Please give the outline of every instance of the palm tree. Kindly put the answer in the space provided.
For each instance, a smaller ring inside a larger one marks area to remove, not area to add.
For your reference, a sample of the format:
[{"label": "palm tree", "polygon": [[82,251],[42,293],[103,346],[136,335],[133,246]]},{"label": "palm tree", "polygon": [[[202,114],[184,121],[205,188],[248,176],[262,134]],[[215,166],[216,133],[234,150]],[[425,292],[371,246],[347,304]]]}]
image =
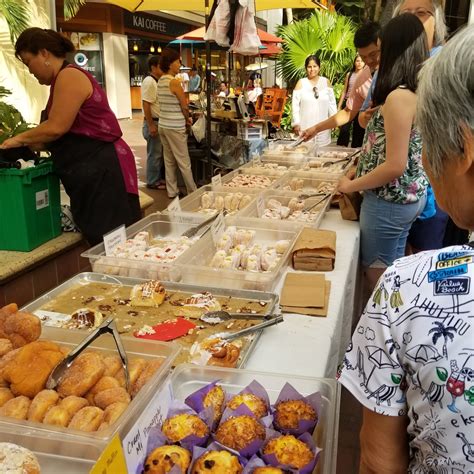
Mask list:
[{"label": "palm tree", "polygon": [[439,338],[443,337],[444,341],[442,350],[444,358],[448,359],[447,349],[447,345],[448,339],[453,342],[454,337],[453,333],[457,333],[457,328],[450,326],[446,327],[442,322],[437,321],[433,323],[436,327],[429,330],[428,334],[433,334],[432,337],[433,344],[436,344]]},{"label": "palm tree", "polygon": [[[14,43],[21,32],[30,26],[29,19],[28,0],[0,0],[0,16],[4,17],[7,23],[10,33],[11,42]],[[75,16],[79,10],[81,6],[85,5],[86,0],[64,0],[64,16],[65,20],[69,20]]]},{"label": "palm tree", "polygon": [[316,10],[310,17],[278,28],[277,34],[284,39],[283,51],[277,58],[277,70],[290,86],[295,84],[297,80],[305,76],[304,64],[306,57],[312,54],[317,54],[321,61],[321,74],[326,77],[333,83],[342,82],[347,71],[351,68],[355,54],[353,39],[355,28],[353,23],[348,17],[325,11]]}]

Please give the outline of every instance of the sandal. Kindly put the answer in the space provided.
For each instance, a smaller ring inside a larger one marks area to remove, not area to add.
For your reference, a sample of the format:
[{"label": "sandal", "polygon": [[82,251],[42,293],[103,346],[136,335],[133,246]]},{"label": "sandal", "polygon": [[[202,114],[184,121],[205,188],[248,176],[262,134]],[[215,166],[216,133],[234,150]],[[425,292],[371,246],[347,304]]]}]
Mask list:
[{"label": "sandal", "polygon": [[148,184],[145,186],[149,189],[160,190],[164,190],[166,189],[166,185],[164,184],[160,184],[157,183],[153,184]]}]

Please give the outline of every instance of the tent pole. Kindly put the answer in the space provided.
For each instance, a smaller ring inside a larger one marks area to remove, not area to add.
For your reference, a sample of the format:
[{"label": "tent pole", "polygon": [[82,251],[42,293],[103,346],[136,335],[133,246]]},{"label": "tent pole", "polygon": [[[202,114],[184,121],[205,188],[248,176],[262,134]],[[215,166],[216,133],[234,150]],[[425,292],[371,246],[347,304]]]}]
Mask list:
[{"label": "tent pole", "polygon": [[[212,165],[211,142],[211,48],[210,41],[206,40],[205,42],[206,50],[206,69],[205,73],[206,79],[206,147],[207,169],[207,176],[209,180],[212,178]],[[205,0],[205,19],[206,33],[208,29],[210,20],[209,15],[209,0]]]}]

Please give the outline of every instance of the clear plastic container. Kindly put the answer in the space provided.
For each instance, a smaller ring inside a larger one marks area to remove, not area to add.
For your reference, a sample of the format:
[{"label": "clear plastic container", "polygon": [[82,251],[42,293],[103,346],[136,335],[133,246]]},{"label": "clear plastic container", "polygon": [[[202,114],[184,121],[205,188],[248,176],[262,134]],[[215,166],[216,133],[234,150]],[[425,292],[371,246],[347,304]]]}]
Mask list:
[{"label": "clear plastic container", "polygon": [[[21,433],[23,438],[32,437],[58,440],[64,442],[93,444],[103,449],[117,431],[121,435],[126,433],[130,426],[140,414],[164,379],[168,374],[174,360],[178,354],[180,349],[175,343],[152,341],[123,337],[122,342],[129,359],[142,358],[149,360],[162,359],[163,363],[158,370],[132,401],[125,412],[120,416],[116,422],[107,428],[96,432],[86,432],[24,420],[18,420],[0,415],[0,431],[15,432]],[[47,327],[43,327],[41,338],[52,341],[71,349],[78,345],[86,336],[83,331]],[[117,354],[116,347],[111,335],[103,335],[89,346],[87,350],[92,350],[109,355]]]},{"label": "clear plastic container", "polygon": [[[286,374],[270,373],[246,370],[229,369],[213,367],[198,367],[190,365],[182,365],[175,369],[166,382],[163,391],[168,394],[168,398],[161,398],[161,403],[165,405],[174,399],[182,401],[190,394],[210,383],[217,380],[223,386],[227,393],[236,394],[255,379],[267,390],[271,403],[275,402],[283,386],[288,382],[304,396],[319,391],[322,397],[321,413],[319,413],[319,421],[313,436],[317,445],[323,449],[318,463],[313,473],[324,474],[333,474],[336,470],[340,396],[340,390],[336,381],[331,379],[303,377]],[[165,414],[169,405],[161,407],[161,413]]]},{"label": "clear plastic container", "polygon": [[30,434],[19,431],[18,427],[12,426],[8,427],[0,426],[0,442],[6,442],[16,444],[32,451],[37,457],[42,473],[51,474],[61,473],[76,474],[84,474],[89,472],[101,454],[103,449],[93,443],[79,442],[74,440],[60,439],[52,439],[47,436]]},{"label": "clear plastic container", "polygon": [[[89,249],[80,255],[89,259],[90,263],[94,272],[138,278],[158,279],[162,281],[170,281],[170,271],[175,261],[163,263],[147,260],[142,260],[112,256],[106,256],[105,251],[104,244],[102,243]],[[205,221],[209,216],[197,214],[180,215],[178,216],[156,213],[148,216],[127,228],[127,238],[130,239],[140,232],[145,231],[149,232],[153,240],[164,240],[178,238],[187,230]]]},{"label": "clear plastic container", "polygon": [[198,283],[203,286],[207,285],[224,288],[245,289],[263,291],[271,291],[277,283],[287,265],[292,248],[301,230],[300,226],[291,229],[283,229],[278,221],[265,221],[261,219],[246,219],[235,216],[225,218],[225,226],[234,226],[238,229],[247,229],[255,231],[254,243],[267,244],[273,244],[280,240],[289,240],[289,247],[281,256],[274,270],[265,272],[255,272],[239,270],[216,268],[210,266],[211,261],[217,249],[210,233],[201,238],[194,246],[185,252],[176,264],[172,273],[173,280],[185,283]]},{"label": "clear plastic container", "polygon": [[263,212],[268,208],[268,202],[271,200],[277,200],[283,206],[287,206],[291,199],[299,197],[300,193],[296,192],[283,192],[280,190],[269,190],[263,192],[261,196],[244,209],[237,214],[238,217],[257,219],[267,222],[276,222],[283,228],[292,229],[297,225],[318,228],[323,217],[330,204],[331,199],[329,198],[320,203],[323,197],[315,197],[304,199],[305,209],[315,205],[315,207],[310,210],[310,214],[299,218],[274,219],[262,217]]},{"label": "clear plastic container", "polygon": [[[222,177],[222,186],[226,189],[240,188],[249,189],[258,189],[260,190],[275,187],[285,174],[284,175],[278,174],[267,174],[263,175],[260,173],[256,173],[251,170],[247,168],[240,168],[227,174]],[[232,180],[240,175],[241,176],[249,175],[250,176],[254,176],[258,178],[268,178],[269,180],[267,185],[262,184],[253,186],[252,185],[244,186],[233,185]]]},{"label": "clear plastic container", "polygon": [[291,171],[282,177],[282,179],[276,184],[275,188],[285,192],[297,192],[301,194],[328,193],[333,194],[336,190],[338,180],[332,177],[317,178],[300,171]]},{"label": "clear plastic container", "polygon": [[[229,195],[240,193],[246,195],[250,195],[253,199],[261,190],[254,188],[231,188],[220,186],[205,185],[179,201],[182,213],[186,214],[189,213],[196,213],[209,217],[217,213],[218,211],[214,209],[208,209],[204,210],[202,207],[201,201],[203,194],[213,192],[215,196],[221,196],[224,198]],[[165,209],[163,213],[168,215],[169,211]]]},{"label": "clear plastic container", "polygon": [[240,169],[249,171],[253,174],[272,175],[282,175],[294,168],[294,164],[287,160],[267,160],[263,161],[259,158],[252,160],[241,167]]}]

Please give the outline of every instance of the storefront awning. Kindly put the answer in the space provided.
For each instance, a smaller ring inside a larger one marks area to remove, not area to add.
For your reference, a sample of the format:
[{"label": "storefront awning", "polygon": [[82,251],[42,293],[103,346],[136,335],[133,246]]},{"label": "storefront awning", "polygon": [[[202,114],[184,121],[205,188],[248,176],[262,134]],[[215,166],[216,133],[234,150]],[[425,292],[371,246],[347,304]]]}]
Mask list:
[{"label": "storefront awning", "polygon": [[[201,12],[205,12],[205,0],[187,0],[180,3],[175,0],[105,0],[103,2],[119,6],[130,11],[146,11],[165,10],[176,11],[181,10]],[[256,0],[256,10],[258,11],[287,8],[319,8],[319,2],[311,0]],[[209,7],[213,2],[209,0]]]},{"label": "storefront awning", "polygon": [[[200,41],[204,41],[205,27],[201,27],[197,29],[177,37],[176,40],[182,41],[185,40]],[[268,47],[266,43],[282,43],[283,41],[282,39],[276,36],[257,28],[257,31],[260,41],[265,44],[266,47]]]}]

